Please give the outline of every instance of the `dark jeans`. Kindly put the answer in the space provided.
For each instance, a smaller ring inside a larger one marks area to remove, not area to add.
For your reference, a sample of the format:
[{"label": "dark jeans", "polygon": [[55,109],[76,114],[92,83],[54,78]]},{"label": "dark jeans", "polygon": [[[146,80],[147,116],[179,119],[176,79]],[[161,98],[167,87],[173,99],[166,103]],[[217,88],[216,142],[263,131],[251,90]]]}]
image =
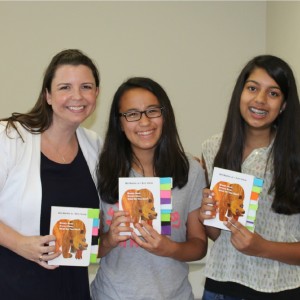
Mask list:
[{"label": "dark jeans", "polygon": [[228,296],[220,294],[219,294],[206,290],[205,289],[202,298],[202,300],[246,300],[241,298],[236,297]]}]

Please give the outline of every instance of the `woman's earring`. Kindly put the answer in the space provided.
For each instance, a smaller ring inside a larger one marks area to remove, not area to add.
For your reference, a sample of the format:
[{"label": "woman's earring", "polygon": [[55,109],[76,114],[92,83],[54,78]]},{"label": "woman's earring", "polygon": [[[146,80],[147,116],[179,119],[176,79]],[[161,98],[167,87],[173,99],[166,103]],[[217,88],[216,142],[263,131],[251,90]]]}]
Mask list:
[{"label": "woman's earring", "polygon": [[284,102],[279,112],[280,114],[285,110],[286,106],[286,102]]}]

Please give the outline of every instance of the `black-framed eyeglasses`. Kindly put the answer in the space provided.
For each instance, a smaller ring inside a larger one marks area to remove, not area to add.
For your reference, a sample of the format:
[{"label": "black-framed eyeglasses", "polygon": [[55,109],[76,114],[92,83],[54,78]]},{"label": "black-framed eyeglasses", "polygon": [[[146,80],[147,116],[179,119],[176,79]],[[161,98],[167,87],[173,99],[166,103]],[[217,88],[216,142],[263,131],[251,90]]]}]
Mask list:
[{"label": "black-framed eyeglasses", "polygon": [[124,113],[119,113],[119,116],[123,116],[129,122],[133,122],[141,120],[142,114],[144,114],[149,118],[157,118],[161,116],[162,114],[163,107],[153,107],[143,111],[131,111]]}]

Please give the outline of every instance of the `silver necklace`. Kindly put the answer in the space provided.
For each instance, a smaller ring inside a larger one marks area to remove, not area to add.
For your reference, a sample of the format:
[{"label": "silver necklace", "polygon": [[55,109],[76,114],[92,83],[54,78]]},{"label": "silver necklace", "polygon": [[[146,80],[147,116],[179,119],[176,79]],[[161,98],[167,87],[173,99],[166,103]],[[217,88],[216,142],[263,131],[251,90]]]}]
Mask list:
[{"label": "silver necklace", "polygon": [[63,155],[58,149],[58,148],[53,145],[47,135],[46,138],[48,142],[52,148],[57,154],[60,158],[60,162],[61,160],[63,164],[67,164],[67,160],[66,160],[65,156],[69,154],[69,153],[72,149],[74,147],[71,147],[71,149]]}]

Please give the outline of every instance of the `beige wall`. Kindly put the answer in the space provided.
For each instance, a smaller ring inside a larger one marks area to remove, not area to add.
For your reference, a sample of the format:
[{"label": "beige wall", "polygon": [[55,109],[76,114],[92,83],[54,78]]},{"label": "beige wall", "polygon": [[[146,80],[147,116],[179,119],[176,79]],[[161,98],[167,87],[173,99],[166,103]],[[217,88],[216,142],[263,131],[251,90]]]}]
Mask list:
[{"label": "beige wall", "polygon": [[102,77],[102,90],[97,110],[93,117],[86,125],[104,135],[109,106],[115,89],[129,76],[149,76],[161,83],[169,95],[174,107],[182,140],[187,151],[199,155],[201,142],[213,133],[219,132],[222,128],[231,91],[235,80],[244,63],[253,56],[265,52],[266,46],[266,2],[202,2],[185,2],[0,2],[0,34],[1,38],[0,57],[0,117],[7,117],[12,111],[24,112],[33,106],[38,94],[44,69],[56,52],[66,48],[80,48],[92,57],[98,64]]},{"label": "beige wall", "polygon": [[272,54],[280,56],[290,64],[295,74],[297,81],[299,91],[300,77],[300,5],[300,1],[280,1],[278,2],[269,2],[267,6],[267,51]]}]

